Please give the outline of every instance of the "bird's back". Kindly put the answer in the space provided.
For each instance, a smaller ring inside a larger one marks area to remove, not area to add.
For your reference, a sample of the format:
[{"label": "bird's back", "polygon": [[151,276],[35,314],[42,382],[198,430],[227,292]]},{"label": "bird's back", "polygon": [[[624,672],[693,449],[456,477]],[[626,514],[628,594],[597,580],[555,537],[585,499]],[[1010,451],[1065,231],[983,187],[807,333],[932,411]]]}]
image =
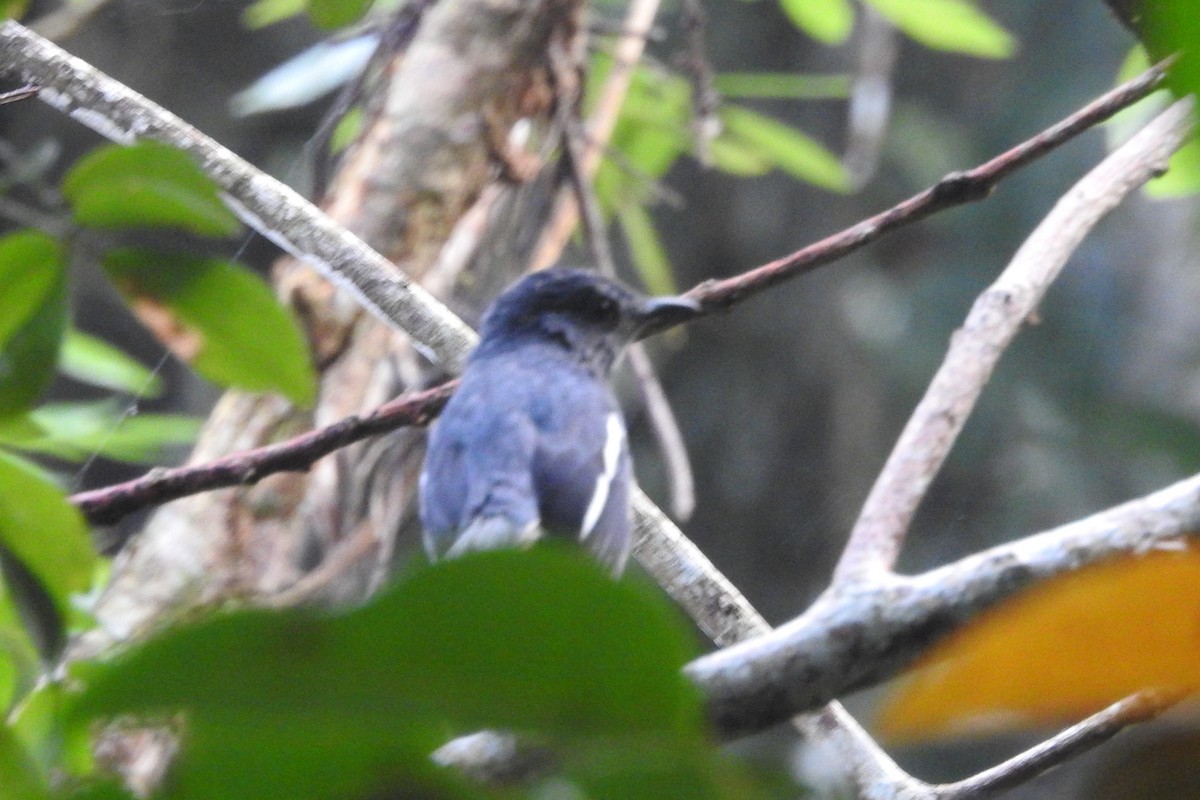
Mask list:
[{"label": "bird's back", "polygon": [[[457,391],[431,434],[422,481],[421,513],[428,551],[435,559],[455,549],[476,549],[525,543],[531,535],[531,525],[550,534],[582,540],[602,562],[619,571],[627,557],[629,534],[628,488],[630,469],[623,422],[609,386],[554,344],[534,341],[473,358]],[[463,542],[464,532],[472,541]]]}]

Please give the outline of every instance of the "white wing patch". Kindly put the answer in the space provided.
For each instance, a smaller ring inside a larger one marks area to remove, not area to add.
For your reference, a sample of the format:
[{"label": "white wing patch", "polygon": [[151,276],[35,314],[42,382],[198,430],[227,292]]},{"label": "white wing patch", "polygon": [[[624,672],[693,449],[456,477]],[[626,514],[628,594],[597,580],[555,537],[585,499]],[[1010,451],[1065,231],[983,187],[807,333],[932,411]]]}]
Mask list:
[{"label": "white wing patch", "polygon": [[607,503],[611,485],[617,474],[626,434],[620,414],[613,412],[606,417],[606,437],[602,455],[603,463],[603,471],[597,478],[596,485],[586,510],[580,530],[580,540],[586,539],[590,535],[598,521]]}]

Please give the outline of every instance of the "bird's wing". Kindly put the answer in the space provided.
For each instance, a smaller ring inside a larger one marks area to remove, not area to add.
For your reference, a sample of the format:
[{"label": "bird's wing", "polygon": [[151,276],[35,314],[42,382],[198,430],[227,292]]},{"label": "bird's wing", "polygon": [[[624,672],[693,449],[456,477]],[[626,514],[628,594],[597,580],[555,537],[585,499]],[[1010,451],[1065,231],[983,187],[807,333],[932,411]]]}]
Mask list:
[{"label": "bird's wing", "polygon": [[623,564],[628,551],[630,463],[623,420],[610,393],[604,385],[592,383],[573,383],[554,394],[546,394],[546,403],[534,405],[534,421],[539,430],[538,447],[533,460],[533,481],[538,494],[543,527],[549,531],[580,538],[604,564]]},{"label": "bird's wing", "polygon": [[[523,543],[538,525],[538,509],[529,471],[537,432],[519,406],[481,391],[480,381],[471,386],[465,382],[449,403],[431,433],[420,483],[421,518],[427,552],[433,560],[449,552],[463,531],[472,530],[488,534],[484,538],[498,546]],[[473,536],[471,543],[459,549],[483,549]],[[506,543],[502,528],[512,533]]]}]

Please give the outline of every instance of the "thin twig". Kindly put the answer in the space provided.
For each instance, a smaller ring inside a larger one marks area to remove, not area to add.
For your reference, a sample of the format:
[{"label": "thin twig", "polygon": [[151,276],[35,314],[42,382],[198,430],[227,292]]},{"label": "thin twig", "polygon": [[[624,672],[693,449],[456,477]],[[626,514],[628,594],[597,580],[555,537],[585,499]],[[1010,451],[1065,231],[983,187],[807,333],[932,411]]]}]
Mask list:
[{"label": "thin twig", "polygon": [[629,348],[627,359],[642,392],[642,401],[650,420],[650,424],[662,456],[669,487],[670,508],[675,518],[682,521],[689,520],[696,506],[694,478],[688,453],[677,421],[648,354],[640,342]]},{"label": "thin twig", "polygon": [[[611,136],[635,69],[644,49],[647,33],[651,31],[660,0],[632,0],[624,24],[624,32],[616,42],[611,68],[597,99],[587,126],[586,144],[578,160],[578,171],[589,180],[595,174],[602,154]],[[532,261],[533,269],[540,269],[555,263],[561,254],[579,218],[579,207],[572,192],[559,193],[552,220],[547,226]]]},{"label": "thin twig", "polygon": [[752,295],[838,259],[894,230],[955,206],[983,199],[1007,176],[1144,97],[1162,85],[1166,67],[1160,64],[1102,96],[1058,123],[991,160],[968,171],[951,173],[929,188],[881,213],[862,221],[847,229],[769,263],[728,279],[703,283],[688,293],[701,303],[705,311],[725,309]]},{"label": "thin twig", "polygon": [[975,800],[992,796],[1025,783],[1044,772],[1102,744],[1129,726],[1153,720],[1177,702],[1181,697],[1147,690],[1121,700],[1013,758],[964,780],[932,787],[930,795],[933,800]]},{"label": "thin twig", "polygon": [[36,96],[40,90],[39,86],[31,84],[26,85],[6,92],[0,93],[0,105],[11,103],[31,98]]},{"label": "thin twig", "polygon": [[708,21],[707,14],[699,0],[684,0],[681,21],[686,40],[686,51],[678,60],[688,75],[691,89],[691,121],[695,156],[702,165],[711,166],[711,142],[721,132],[721,124],[716,112],[721,100],[714,84],[714,73],[708,58],[705,40]]},{"label": "thin twig", "polygon": [[457,381],[452,381],[428,390],[406,394],[381,406],[366,416],[351,416],[286,441],[234,454],[199,465],[168,469],[155,469],[140,478],[71,496],[70,500],[92,524],[110,524],[135,511],[162,504],[171,500],[219,488],[252,484],[273,473],[305,471],[318,459],[359,440],[407,426],[425,426],[437,415],[457,386]]}]

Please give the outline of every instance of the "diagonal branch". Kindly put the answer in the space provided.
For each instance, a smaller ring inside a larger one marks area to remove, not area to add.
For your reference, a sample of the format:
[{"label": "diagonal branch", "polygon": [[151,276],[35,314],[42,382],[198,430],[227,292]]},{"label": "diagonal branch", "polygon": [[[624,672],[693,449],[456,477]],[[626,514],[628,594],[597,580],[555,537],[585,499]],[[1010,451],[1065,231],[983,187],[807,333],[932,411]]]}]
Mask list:
[{"label": "diagonal branch", "polygon": [[1046,291],[1092,227],[1136,188],[1166,169],[1168,159],[1191,132],[1192,100],[1177,102],[1077,183],[1024,243],[1002,274],[976,301],[962,327],[953,336],[946,357],[902,433],[868,497],[835,572],[834,588],[891,569],[917,508],[956,440],[1000,357],[1043,298]]},{"label": "diagonal branch", "polygon": [[996,795],[1023,784],[1046,771],[1104,743],[1129,726],[1153,720],[1173,705],[1178,698],[1150,691],[1133,695],[1117,702],[1047,740],[1000,764],[961,781],[929,788],[928,796],[933,800],[975,800]]},{"label": "diagonal branch", "polygon": [[402,427],[427,425],[441,410],[457,386],[457,381],[451,381],[428,390],[406,394],[380,406],[369,414],[344,418],[330,425],[313,430],[288,440],[219,458],[202,464],[169,469],[157,468],[136,479],[73,495],[69,498],[91,524],[110,524],[135,511],[206,491],[240,485],[250,485],[273,473],[305,471],[320,458],[357,441]]},{"label": "diagonal branch", "polygon": [[758,637],[699,658],[687,666],[686,672],[705,695],[710,716],[724,736],[737,736],[761,730],[850,692],[888,679],[912,663],[935,642],[966,624],[981,612],[1039,582],[1120,556],[1135,556],[1159,549],[1176,549],[1180,540],[1200,536],[1200,478],[1199,474],[1146,496],[1060,527],[992,548],[911,578],[892,576],[824,596],[800,617]]},{"label": "diagonal branch", "polygon": [[1161,87],[1165,76],[1165,65],[1160,64],[1100,97],[1049,128],[985,163],[967,171],[951,173],[929,188],[898,204],[843,231],[807,246],[791,254],[731,278],[703,283],[688,294],[700,302],[706,312],[730,307],[747,297],[836,260],[897,229],[949,208],[986,198],[1004,178]]}]

